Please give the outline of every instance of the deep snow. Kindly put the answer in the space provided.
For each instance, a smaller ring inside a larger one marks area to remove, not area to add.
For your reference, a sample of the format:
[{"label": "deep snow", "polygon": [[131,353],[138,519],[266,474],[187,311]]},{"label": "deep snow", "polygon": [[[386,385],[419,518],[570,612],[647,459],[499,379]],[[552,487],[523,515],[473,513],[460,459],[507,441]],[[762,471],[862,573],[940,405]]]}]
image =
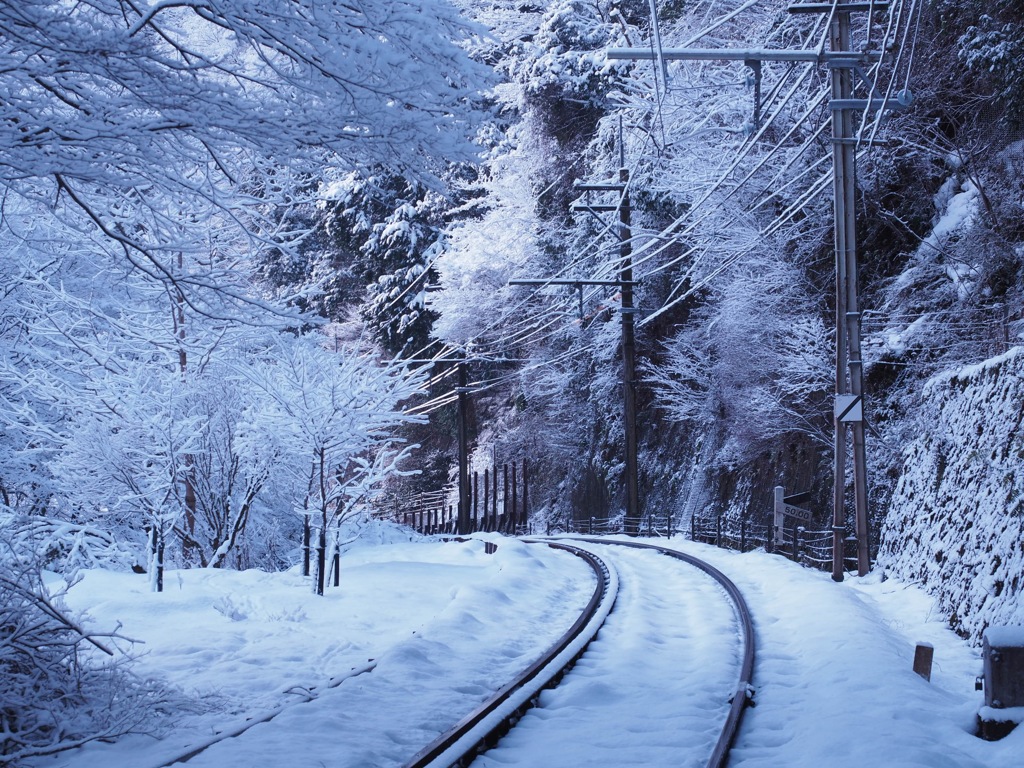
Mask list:
[{"label": "deep snow", "polygon": [[[467,543],[428,541],[361,546],[343,555],[342,587],[318,599],[299,575],[201,570],[169,573],[164,594],[149,594],[146,576],[89,570],[67,596],[71,608],[88,611],[88,625],[107,630],[120,621],[123,634],[144,641],[137,667],[142,674],[163,677],[201,697],[214,711],[194,716],[164,740],[134,735],[115,744],[99,744],[32,763],[53,768],[154,768],[252,717],[280,711],[276,717],[191,759],[189,767],[252,768],[256,766],[397,765],[531,659],[570,624],[593,590],[593,576],[578,558],[540,546],[488,535],[500,545],[492,556],[485,553],[482,535]],[[748,710],[731,766],[893,766],[1007,768],[1023,764],[1024,728],[993,744],[973,737],[974,717],[983,700],[973,685],[981,666],[978,652],[944,627],[931,599],[915,587],[876,574],[835,585],[828,576],[761,552],[736,554],[676,538],[671,545],[711,561],[737,583],[751,605],[759,644],[755,677],[757,707]],[[621,724],[601,713],[616,694],[617,677],[628,676],[638,657],[625,652],[601,653],[600,636],[562,690],[543,694],[541,707],[575,706],[584,738],[614,742],[618,748],[644,745],[645,729]],[[685,627],[668,613],[657,627],[631,620],[617,607],[603,633],[620,632],[619,647],[651,645],[688,632],[698,642],[715,644],[722,618],[691,618]],[[629,701],[637,721],[662,711],[667,696],[681,697],[679,663],[640,653],[645,693]],[[531,741],[526,734],[549,715],[538,711],[503,742],[519,764],[571,766],[571,751],[553,752],[558,733]],[[930,684],[911,671],[916,641],[933,643],[936,661]],[[678,562],[648,557],[645,578],[678,579]],[[644,752],[643,765],[674,764],[669,750]],[[620,575],[624,599],[637,582],[627,569]],[[477,761],[482,765],[506,764],[500,749]],[[661,610],[682,614],[682,607],[667,602]]]}]

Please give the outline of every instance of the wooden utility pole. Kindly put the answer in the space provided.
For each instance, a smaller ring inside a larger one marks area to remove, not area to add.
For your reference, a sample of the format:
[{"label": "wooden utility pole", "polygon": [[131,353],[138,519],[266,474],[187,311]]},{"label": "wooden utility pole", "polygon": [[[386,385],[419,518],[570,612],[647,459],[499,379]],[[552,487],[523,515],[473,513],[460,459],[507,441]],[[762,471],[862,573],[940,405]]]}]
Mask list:
[{"label": "wooden utility pole", "polygon": [[618,184],[577,185],[581,191],[619,192],[620,199],[617,205],[590,205],[585,203],[573,206],[576,210],[601,211],[617,210],[619,215],[618,232],[620,244],[619,267],[620,307],[622,327],[622,355],[623,415],[625,466],[624,491],[625,511],[624,530],[626,534],[636,536],[639,532],[642,515],[639,496],[637,411],[636,402],[636,359],[633,290],[635,285],[632,263],[631,209],[629,193],[629,171],[625,166],[623,145],[620,125],[620,166]]},{"label": "wooden utility pole", "polygon": [[578,189],[587,192],[616,192],[620,194],[620,201],[615,205],[603,204],[597,205],[579,204],[572,207],[577,210],[619,212],[618,230],[620,246],[619,278],[615,280],[527,279],[510,280],[509,285],[570,285],[580,290],[580,312],[582,318],[582,292],[584,286],[593,285],[615,286],[619,288],[621,297],[623,410],[625,469],[624,491],[625,511],[624,531],[629,535],[637,535],[640,527],[641,515],[639,496],[637,420],[636,415],[636,364],[633,290],[636,283],[633,278],[631,238],[631,209],[628,191],[629,171],[623,166],[619,172],[619,183],[589,184],[578,185]]},{"label": "wooden utility pole", "polygon": [[631,235],[631,213],[628,187],[629,175],[628,169],[621,167],[619,173],[619,181],[622,187],[619,211],[620,265],[622,330],[622,351],[623,359],[622,378],[624,398],[625,467],[625,484],[626,510],[624,530],[629,535],[638,535],[641,519],[639,496],[636,402],[635,340]]},{"label": "wooden utility pole", "polygon": [[[670,49],[609,49],[609,59],[642,60],[726,60],[741,61],[755,70],[755,79],[759,82],[761,61],[824,63],[831,71],[831,101],[833,136],[836,285],[836,394],[834,416],[833,579],[841,581],[843,577],[843,548],[845,536],[845,489],[847,469],[847,425],[852,432],[856,532],[859,575],[865,575],[870,570],[868,524],[867,479],[863,413],[863,370],[861,352],[857,266],[855,196],[856,187],[855,154],[857,142],[853,129],[854,112],[906,106],[905,94],[899,95],[893,104],[869,92],[867,100],[854,98],[854,73],[861,64],[877,58],[878,54],[852,51],[851,12],[887,12],[888,2],[805,3],[789,6],[791,13],[831,13],[830,42],[831,51],[822,53],[814,50]],[[755,122],[760,118],[760,95],[755,93]]]},{"label": "wooden utility pole", "polygon": [[470,390],[468,386],[466,362],[460,361],[458,365],[457,409],[458,455],[458,496],[457,531],[458,535],[466,535],[472,532],[470,515],[471,505],[471,491],[469,483],[468,460],[468,446],[469,442],[468,429],[468,395]]}]

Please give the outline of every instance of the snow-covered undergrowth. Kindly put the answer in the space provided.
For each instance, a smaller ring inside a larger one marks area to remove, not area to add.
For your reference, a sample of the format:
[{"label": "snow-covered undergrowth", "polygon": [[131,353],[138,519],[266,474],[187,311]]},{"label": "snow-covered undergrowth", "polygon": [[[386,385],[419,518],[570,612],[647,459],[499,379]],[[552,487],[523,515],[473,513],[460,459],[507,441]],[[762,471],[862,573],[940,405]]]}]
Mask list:
[{"label": "snow-covered undergrowth", "polygon": [[1024,624],[1024,607],[1019,600],[1024,574],[1024,437],[1024,348],[1018,348],[984,363],[933,378],[924,389],[923,425],[918,438],[906,449],[902,474],[897,484],[883,532],[879,563],[902,579],[920,583],[938,598],[938,604],[954,629],[977,643],[986,625]]},{"label": "snow-covered undergrowth", "polygon": [[[141,677],[162,680],[207,705],[203,713],[179,717],[176,730],[160,740],[140,734],[67,752],[34,764],[51,768],[156,768],[209,743],[211,748],[189,760],[189,766],[378,766],[403,764],[420,748],[526,666],[570,626],[594,590],[594,576],[582,561],[564,553],[484,533],[467,542],[395,542],[395,528],[379,525],[342,556],[341,585],[318,597],[301,574],[204,568],[168,572],[163,593],[151,593],[146,575],[90,569],[65,599],[90,628],[123,624],[121,634],[139,641],[131,650],[138,655],[134,668]],[[482,537],[498,541],[497,551],[488,555]],[[224,738],[244,730],[244,738]]]}]

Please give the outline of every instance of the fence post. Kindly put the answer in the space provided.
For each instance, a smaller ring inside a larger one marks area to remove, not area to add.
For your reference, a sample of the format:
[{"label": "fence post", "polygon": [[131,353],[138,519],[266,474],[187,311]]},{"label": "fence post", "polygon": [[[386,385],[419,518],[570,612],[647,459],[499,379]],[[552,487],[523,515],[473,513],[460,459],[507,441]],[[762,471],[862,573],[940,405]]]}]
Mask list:
[{"label": "fence post", "polygon": [[336,531],[332,564],[333,578],[333,587],[340,587],[340,537]]},{"label": "fence post", "polygon": [[801,561],[802,541],[805,530],[804,526],[795,526],[794,535],[794,561],[798,563]]},{"label": "fence post", "polygon": [[499,524],[503,533],[507,531],[509,515],[509,472],[508,465],[506,462],[503,466],[503,478],[502,511],[501,520]]},{"label": "fence post", "polygon": [[473,494],[472,505],[472,523],[471,527],[473,532],[480,530],[479,521],[479,474],[475,469],[473,475],[472,496]]},{"label": "fence post", "polygon": [[915,653],[913,663],[913,671],[919,675],[927,681],[930,681],[933,662],[934,647],[929,643],[918,643],[915,648]]},{"label": "fence post", "polygon": [[523,482],[522,495],[522,522],[524,526],[529,526],[528,503],[528,460],[524,457],[522,467],[522,478]]},{"label": "fence post", "polygon": [[489,486],[490,470],[485,467],[484,472],[483,507],[483,516],[482,523],[484,532],[490,530],[489,510],[488,508],[489,494]]},{"label": "fence post", "polygon": [[499,519],[498,506],[498,469],[496,465],[493,468],[492,506],[493,525],[491,530],[497,532],[498,530]]},{"label": "fence post", "polygon": [[740,551],[741,553],[746,551],[746,531],[747,521],[745,517],[741,519],[741,528]]},{"label": "fence post", "polygon": [[691,541],[697,541],[696,528],[696,515],[693,513],[691,513]]},{"label": "fence post", "polygon": [[303,562],[302,575],[308,577],[310,574],[310,542],[311,544],[310,518],[308,514],[303,514]]},{"label": "fence post", "polygon": [[322,596],[327,578],[326,570],[327,566],[326,555],[326,530],[323,524],[318,527],[318,535],[316,551],[317,562],[316,577],[316,594]]},{"label": "fence post", "polygon": [[723,546],[722,545],[721,526],[721,516],[720,514],[716,516],[716,532],[715,545],[719,547]]},{"label": "fence post", "polygon": [[773,527],[774,540],[773,551],[781,552],[784,539],[784,496],[785,492],[783,486],[775,486],[774,492]]},{"label": "fence post", "polygon": [[513,461],[511,464],[511,514],[509,528],[509,532],[514,536],[518,531],[519,523],[517,497],[518,496],[516,463]]}]

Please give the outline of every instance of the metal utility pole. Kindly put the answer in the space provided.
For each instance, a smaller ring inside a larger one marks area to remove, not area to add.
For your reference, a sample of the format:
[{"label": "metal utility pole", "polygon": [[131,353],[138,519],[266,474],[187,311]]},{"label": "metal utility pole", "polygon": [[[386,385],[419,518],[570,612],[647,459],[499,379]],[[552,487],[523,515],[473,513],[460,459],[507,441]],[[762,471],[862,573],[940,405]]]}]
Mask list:
[{"label": "metal utility pole", "polygon": [[[846,295],[845,320],[847,343],[847,363],[852,397],[860,399],[860,418],[851,419],[853,438],[853,459],[858,572],[863,577],[870,569],[867,472],[863,410],[863,367],[860,338],[861,318],[859,302],[858,256],[856,242],[855,194],[856,190],[855,140],[853,132],[853,108],[845,107],[834,111],[841,115],[842,129],[841,142],[833,149],[842,153],[842,220],[845,233],[843,258],[845,262]],[[838,12],[833,22],[833,50],[851,51],[849,12]],[[833,70],[833,78],[839,80],[844,94],[839,98],[853,100],[853,70],[849,66]],[[835,231],[839,231],[840,209],[837,201]],[[855,415],[857,400],[851,403]],[[850,412],[850,407],[835,410]]]},{"label": "metal utility pole", "polygon": [[[834,185],[834,232],[836,275],[836,340],[837,348],[835,374],[836,403],[851,391],[846,377],[847,361],[851,359],[849,345],[848,316],[857,309],[850,307],[851,266],[854,271],[852,283],[856,287],[856,257],[855,224],[852,206],[855,193],[855,162],[852,141],[852,115],[850,110],[834,109],[832,113]],[[833,563],[832,578],[838,582],[844,579],[845,491],[847,456],[847,423],[841,416],[841,410],[838,406],[834,411]],[[833,51],[849,49],[850,17],[848,11],[834,14],[830,30],[830,45]],[[850,99],[852,95],[852,79],[850,70],[836,67],[831,72],[832,100]],[[859,502],[867,499],[861,496],[855,480],[855,496],[858,507],[855,516],[858,533],[858,565],[860,569]],[[855,452],[854,462],[856,475],[857,460]]]},{"label": "metal utility pole", "polygon": [[833,544],[832,579],[838,582],[844,579],[845,502],[848,427],[853,439],[854,516],[857,545],[858,574],[862,576],[870,571],[866,456],[863,414],[863,370],[860,337],[858,258],[856,242],[856,138],[854,132],[854,112],[873,106],[872,102],[854,99],[854,73],[859,63],[859,55],[852,51],[851,28],[851,11],[884,10],[883,5],[841,4],[834,5],[790,6],[792,13],[831,13],[830,46],[834,58],[830,62],[833,147],[834,233],[836,272],[836,347],[834,430]]},{"label": "metal utility pole", "polygon": [[[851,12],[883,12],[888,10],[888,2],[805,3],[789,6],[790,13],[831,13],[830,42],[831,51],[822,53],[814,50],[670,49],[609,49],[609,59],[642,60],[725,60],[742,61],[755,71],[755,80],[759,86],[761,61],[824,63],[831,72],[831,101],[833,138],[836,281],[836,395],[834,412],[835,448],[833,515],[833,580],[843,580],[843,553],[845,533],[845,500],[847,425],[852,432],[856,533],[859,575],[865,575],[870,569],[868,527],[867,480],[863,412],[863,370],[861,353],[856,240],[855,194],[856,190],[855,153],[857,141],[853,129],[854,112],[907,105],[903,93],[892,104],[870,92],[867,99],[854,98],[854,73],[864,63],[879,55],[851,50]],[[760,100],[758,92],[755,96],[755,121],[760,119]]]}]

